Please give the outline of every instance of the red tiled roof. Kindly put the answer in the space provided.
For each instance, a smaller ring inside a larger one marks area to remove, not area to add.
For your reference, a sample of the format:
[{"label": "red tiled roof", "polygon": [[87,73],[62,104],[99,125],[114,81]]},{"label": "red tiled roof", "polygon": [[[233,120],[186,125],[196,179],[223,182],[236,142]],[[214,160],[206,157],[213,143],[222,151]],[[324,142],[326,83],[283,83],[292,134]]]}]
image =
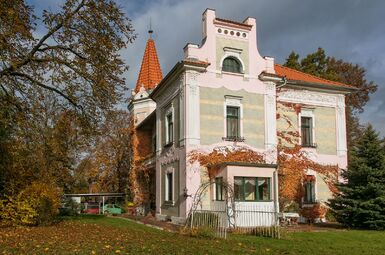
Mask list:
[{"label": "red tiled roof", "polygon": [[142,61],[140,72],[138,78],[135,89],[135,93],[139,91],[142,85],[143,85],[145,89],[153,89],[161,81],[163,77],[158,58],[155,46],[155,43],[153,39],[149,39],[147,42],[144,54]]},{"label": "red tiled roof", "polygon": [[311,83],[315,83],[329,85],[341,87],[352,88],[356,88],[353,86],[342,83],[325,79],[296,70],[294,69],[279,65],[280,64],[275,64],[274,67],[276,74],[277,75],[283,77],[285,76],[288,80],[306,82]]}]

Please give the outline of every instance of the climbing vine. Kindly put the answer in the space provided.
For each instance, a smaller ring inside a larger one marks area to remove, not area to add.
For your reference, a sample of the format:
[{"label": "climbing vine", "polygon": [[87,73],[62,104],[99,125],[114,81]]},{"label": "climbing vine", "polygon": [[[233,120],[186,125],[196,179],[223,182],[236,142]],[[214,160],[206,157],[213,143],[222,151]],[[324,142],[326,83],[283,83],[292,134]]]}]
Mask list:
[{"label": "climbing vine", "polygon": [[196,150],[192,151],[189,155],[189,159],[190,163],[197,161],[201,164],[199,165],[206,167],[208,171],[208,176],[211,178],[215,176],[218,172],[222,164],[230,162],[260,163],[265,163],[265,158],[263,154],[244,146],[219,146],[214,148],[209,154],[205,152]]},{"label": "climbing vine", "polygon": [[[298,120],[298,115],[301,111],[301,105],[281,102],[277,102],[277,120],[287,124],[286,128],[277,132],[278,142],[278,159],[279,183],[280,205],[282,211],[283,209],[293,202],[295,202],[302,206],[302,198],[304,195],[304,188],[303,184],[307,177],[308,179],[307,173],[309,169],[315,171],[325,182],[328,186],[331,192],[334,193],[338,191],[336,186],[339,170],[337,165],[323,165],[318,163],[311,159],[311,154],[307,151],[302,150],[302,147],[299,143],[300,134],[297,127],[294,126],[293,117],[289,114],[295,112],[295,120]],[[308,218],[317,218],[317,216],[324,216],[326,208],[322,205],[316,204],[316,205],[302,209],[301,214]]]},{"label": "climbing vine", "polygon": [[[149,159],[153,157],[152,150],[151,131],[136,129],[134,125],[131,124],[130,129],[130,163],[131,164],[129,178],[129,185],[133,198],[133,202],[137,205],[141,205],[149,202],[150,198],[150,180],[153,168],[149,167],[146,163]],[[132,119],[131,123],[133,123],[134,123]]]},{"label": "climbing vine", "polygon": [[[336,184],[339,170],[337,165],[323,165],[318,163],[311,159],[311,155],[309,152],[302,150],[302,146],[299,144],[300,134],[295,123],[302,108],[301,104],[296,104],[281,102],[277,102],[277,121],[284,123],[285,128],[280,129],[277,133],[278,140],[277,153],[277,159],[279,178],[280,209],[283,210],[288,206],[294,202],[302,207],[302,199],[304,195],[304,188],[303,184],[307,177],[307,173],[309,169],[315,171],[325,182],[332,193],[337,192]],[[265,155],[248,147],[242,146],[221,146],[213,148],[210,152],[195,150],[189,153],[189,163],[198,162],[201,166],[206,167],[209,178],[216,176],[221,165],[227,162],[260,163],[266,163],[266,159]],[[301,212],[305,217],[316,218],[319,216],[324,216],[326,212],[326,208],[322,205],[317,204],[311,207],[302,208]]]}]

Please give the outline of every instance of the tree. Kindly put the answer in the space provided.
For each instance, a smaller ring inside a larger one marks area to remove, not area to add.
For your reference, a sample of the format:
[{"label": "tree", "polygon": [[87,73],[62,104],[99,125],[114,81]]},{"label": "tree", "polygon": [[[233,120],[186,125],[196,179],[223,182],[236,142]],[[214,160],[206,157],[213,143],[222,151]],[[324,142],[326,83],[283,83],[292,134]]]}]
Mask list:
[{"label": "tree", "polygon": [[320,48],[318,48],[316,52],[310,54],[301,60],[301,70],[304,72],[312,74],[321,77],[325,76],[328,70],[327,66],[328,62],[328,58],[326,56],[324,49]]},{"label": "tree", "polygon": [[130,119],[127,112],[119,110],[109,111],[104,122],[99,126],[97,139],[96,137],[93,147],[92,145],[89,149],[87,157],[83,158],[75,171],[77,178],[78,185],[77,188],[83,187],[86,182],[88,186],[88,191],[95,192],[119,192],[126,193],[128,186],[128,177],[130,165],[129,144],[130,143],[129,139]]},{"label": "tree", "polygon": [[377,134],[370,124],[364,131],[363,135],[352,151],[352,156],[350,165],[347,171],[343,173],[343,177],[347,179],[347,183],[339,184],[340,192],[334,199],[330,200],[330,205],[336,216],[337,220],[347,226],[358,228],[381,229],[385,229],[385,162],[384,143],[379,139],[378,132]]},{"label": "tree", "polygon": [[285,62],[284,66],[298,70],[302,69],[301,68],[301,66],[299,62],[299,54],[296,54],[293,50],[288,57],[287,59],[286,57],[286,64]]},{"label": "tree", "polygon": [[370,98],[370,94],[374,93],[377,89],[377,85],[372,81],[365,80],[366,70],[362,67],[356,64],[349,63],[342,60],[327,56],[323,48],[318,48],[316,52],[309,54],[299,62],[299,55],[292,51],[289,56],[284,65],[285,66],[326,79],[340,82],[351,85],[359,89],[358,91],[351,93],[346,96],[346,118],[347,134],[348,150],[350,151],[354,145],[356,140],[362,135],[362,129],[359,123],[358,114],[364,111],[364,107]]},{"label": "tree", "polygon": [[[21,100],[26,111],[38,101],[36,97],[40,90],[55,92],[57,102],[65,108],[71,108],[88,117],[89,122],[96,123],[103,114],[119,101],[122,94],[127,88],[121,74],[127,69],[118,52],[135,38],[134,31],[129,20],[113,1],[105,0],[66,0],[59,12],[44,11],[42,16],[38,19],[33,13],[33,8],[21,0],[10,1],[0,0],[0,88],[4,94],[13,99],[12,101]],[[42,36],[37,36],[43,30]],[[34,33],[38,29],[39,33]]]}]

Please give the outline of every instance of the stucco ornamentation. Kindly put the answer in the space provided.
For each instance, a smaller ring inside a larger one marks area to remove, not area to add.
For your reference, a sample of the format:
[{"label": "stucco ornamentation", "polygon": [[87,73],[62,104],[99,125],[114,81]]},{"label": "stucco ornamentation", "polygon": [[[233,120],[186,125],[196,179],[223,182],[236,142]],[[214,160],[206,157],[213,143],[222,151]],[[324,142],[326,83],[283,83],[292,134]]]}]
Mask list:
[{"label": "stucco ornamentation", "polygon": [[309,105],[313,105],[326,106],[335,107],[337,104],[337,100],[336,96],[327,94],[325,93],[316,92],[305,90],[284,90],[279,93],[278,97],[278,101],[281,101],[295,103],[300,103]]},{"label": "stucco ornamentation", "polygon": [[179,94],[181,101],[182,102],[184,98],[184,81],[185,75],[183,74],[182,73],[179,77],[178,82],[179,80]]},{"label": "stucco ornamentation", "polygon": [[179,160],[179,156],[176,150],[174,145],[173,144],[167,151],[161,155],[160,160],[159,160],[162,166],[163,165],[168,164],[176,161]]},{"label": "stucco ornamentation", "polygon": [[197,94],[197,90],[198,86],[197,78],[199,74],[200,73],[194,72],[188,72],[186,73],[187,81],[187,86],[188,86],[190,90],[190,94],[192,95],[196,95]]}]

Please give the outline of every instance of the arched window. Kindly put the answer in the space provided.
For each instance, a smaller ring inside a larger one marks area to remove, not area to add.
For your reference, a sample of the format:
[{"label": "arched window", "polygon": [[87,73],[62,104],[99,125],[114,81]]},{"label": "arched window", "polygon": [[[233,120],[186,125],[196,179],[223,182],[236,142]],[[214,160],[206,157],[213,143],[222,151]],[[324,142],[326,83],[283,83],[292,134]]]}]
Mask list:
[{"label": "arched window", "polygon": [[233,57],[226,57],[223,62],[222,69],[223,71],[237,73],[241,73],[241,66],[240,61]]}]

